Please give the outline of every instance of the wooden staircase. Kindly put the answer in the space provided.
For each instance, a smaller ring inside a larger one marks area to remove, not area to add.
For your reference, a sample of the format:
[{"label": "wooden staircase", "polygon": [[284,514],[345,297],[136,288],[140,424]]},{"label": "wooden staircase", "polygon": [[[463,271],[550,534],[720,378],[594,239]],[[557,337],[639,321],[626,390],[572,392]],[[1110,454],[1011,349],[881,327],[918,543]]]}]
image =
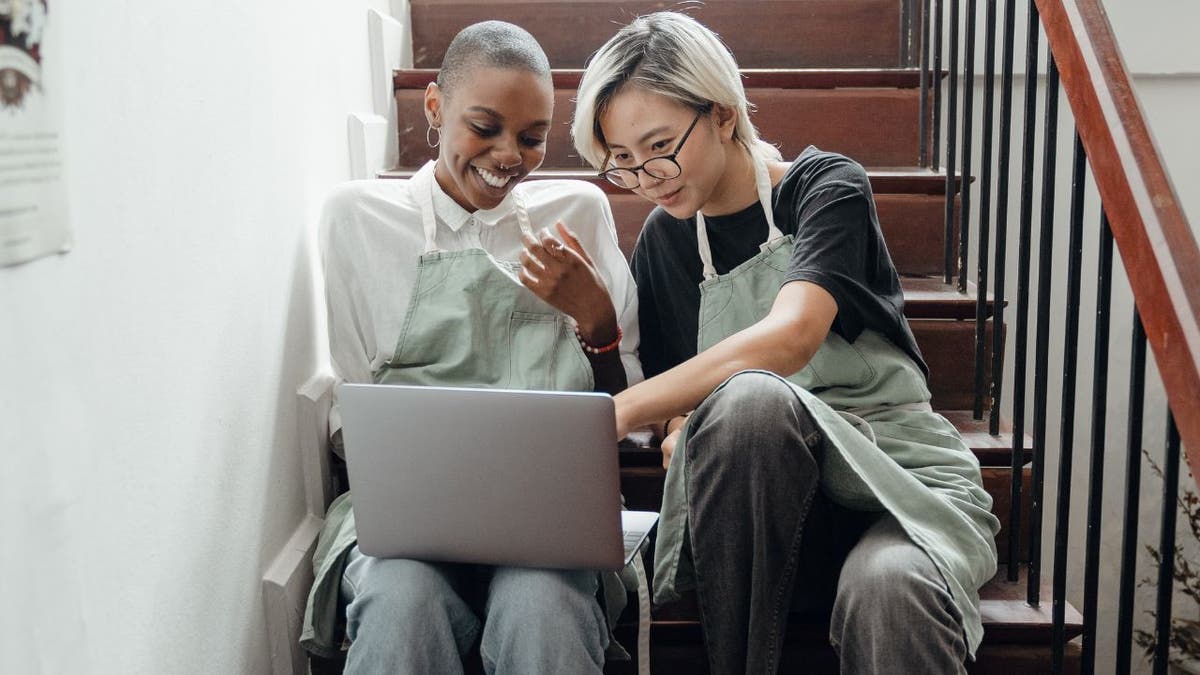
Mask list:
[{"label": "wooden staircase", "polygon": [[[751,117],[765,140],[779,144],[786,160],[810,145],[847,154],[867,167],[888,247],[902,276],[908,318],[930,368],[933,405],[957,426],[982,465],[984,482],[1003,527],[996,540],[1003,571],[982,590],[985,636],[971,673],[1027,673],[1049,671],[1051,624],[1049,602],[1035,608],[1024,601],[1025,583],[1005,581],[1010,492],[1011,434],[989,435],[986,423],[972,419],[976,298],[973,285],[965,295],[942,282],[946,175],[918,164],[920,116],[919,71],[910,68],[918,45],[905,27],[918,25],[913,0],[723,0],[687,10],[722,36],[742,65],[748,97],[760,110]],[[524,26],[539,39],[555,69],[555,123],[543,168],[529,179],[574,178],[591,181],[605,190],[613,209],[621,247],[628,256],[651,204],[600,179],[577,157],[568,135],[574,94],[586,58],[632,16],[675,6],[675,2],[574,0],[411,0],[414,69],[396,71],[393,78],[399,123],[399,165],[383,177],[407,177],[436,152],[426,145],[421,101],[425,85],[434,79],[446,45],[459,29],[478,20],[503,19]],[[651,631],[653,671],[659,673],[701,673],[707,670],[694,600],[689,599],[654,609]],[[836,658],[828,643],[824,618],[796,616],[789,625],[783,672],[837,672]],[[631,508],[659,510],[663,477],[659,450],[626,442],[621,451],[622,488]],[[627,647],[635,647],[636,612],[627,611],[617,633]],[[1083,630],[1081,616],[1068,606],[1066,636],[1071,641]],[[1067,673],[1078,669],[1078,646],[1069,643]],[[635,672],[632,663],[613,663],[607,673]],[[1028,532],[1029,503],[1024,504],[1022,532]],[[1024,438],[1025,462],[1032,442]]]}]

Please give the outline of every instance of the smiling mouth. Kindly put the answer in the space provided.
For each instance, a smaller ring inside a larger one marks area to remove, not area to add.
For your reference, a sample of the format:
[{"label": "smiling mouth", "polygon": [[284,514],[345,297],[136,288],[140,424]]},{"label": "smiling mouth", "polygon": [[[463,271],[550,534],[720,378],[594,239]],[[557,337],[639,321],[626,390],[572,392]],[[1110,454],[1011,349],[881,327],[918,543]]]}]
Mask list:
[{"label": "smiling mouth", "polygon": [[473,166],[473,168],[486,185],[496,189],[502,189],[516,176],[512,175],[504,175],[498,174],[478,166]]},{"label": "smiling mouth", "polygon": [[682,186],[666,194],[657,196],[653,198],[655,202],[663,203],[670,202],[674,200],[678,195],[682,189]]}]

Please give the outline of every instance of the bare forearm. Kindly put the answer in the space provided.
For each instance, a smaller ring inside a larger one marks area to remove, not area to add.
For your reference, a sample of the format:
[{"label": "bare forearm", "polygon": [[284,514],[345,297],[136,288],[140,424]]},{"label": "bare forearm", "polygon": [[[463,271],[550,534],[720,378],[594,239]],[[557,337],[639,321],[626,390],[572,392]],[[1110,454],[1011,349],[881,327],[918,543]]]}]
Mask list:
[{"label": "bare forearm", "polygon": [[788,376],[804,367],[820,347],[829,331],[837,311],[836,300],[821,287],[808,282],[798,281],[785,284],[781,289],[769,314],[757,323],[730,336],[694,357],[659,375],[628,389],[617,397],[618,431],[624,431],[667,419],[693,409],[728,377],[743,370],[760,369]]},{"label": "bare forearm", "polygon": [[659,375],[628,389],[616,397],[625,417],[623,424],[630,429],[665,420],[693,409],[727,378],[742,370],[761,369],[787,376],[801,369],[817,350],[801,346],[795,332],[777,324],[769,317],[729,337],[693,358]]}]

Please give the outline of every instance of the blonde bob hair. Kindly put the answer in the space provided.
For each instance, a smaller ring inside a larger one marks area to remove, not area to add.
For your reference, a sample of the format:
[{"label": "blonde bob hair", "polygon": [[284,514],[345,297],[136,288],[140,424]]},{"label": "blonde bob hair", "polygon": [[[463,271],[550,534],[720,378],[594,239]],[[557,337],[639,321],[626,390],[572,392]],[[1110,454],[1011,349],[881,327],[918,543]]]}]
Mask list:
[{"label": "blonde bob hair", "polygon": [[601,170],[608,148],[598,121],[614,96],[628,84],[673,100],[700,113],[710,112],[716,104],[734,110],[737,116],[733,137],[757,157],[768,161],[781,159],[780,150],[759,138],[749,118],[752,107],[746,97],[738,67],[731,53],[714,33],[691,17],[677,12],[663,11],[639,17],[616,34],[592,56],[580,82],[572,127],[574,145],[580,156],[597,169]]}]

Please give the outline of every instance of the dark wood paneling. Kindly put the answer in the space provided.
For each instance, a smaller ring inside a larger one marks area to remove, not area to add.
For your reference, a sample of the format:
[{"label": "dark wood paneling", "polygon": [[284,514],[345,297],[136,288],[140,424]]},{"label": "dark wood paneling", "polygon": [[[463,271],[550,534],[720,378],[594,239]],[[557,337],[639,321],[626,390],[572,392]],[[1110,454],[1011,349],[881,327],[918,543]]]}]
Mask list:
[{"label": "dark wood paneling", "polygon": [[[900,3],[896,0],[724,0],[684,5],[687,12],[719,34],[743,67],[896,67],[900,65]],[[524,27],[538,39],[555,68],[583,68],[588,57],[633,17],[680,6],[675,0],[606,1],[600,0],[411,0],[415,66],[437,69],[452,37],[465,26],[486,19],[501,19]]]}]

